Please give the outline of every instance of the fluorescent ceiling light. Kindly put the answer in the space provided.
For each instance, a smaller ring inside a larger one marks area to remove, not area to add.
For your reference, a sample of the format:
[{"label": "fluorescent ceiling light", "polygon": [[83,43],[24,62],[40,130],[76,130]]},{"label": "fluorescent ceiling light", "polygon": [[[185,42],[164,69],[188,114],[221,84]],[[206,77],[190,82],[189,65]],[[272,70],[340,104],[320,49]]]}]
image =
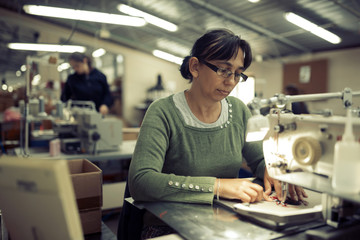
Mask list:
[{"label": "fluorescent ceiling light", "polygon": [[142,17],[149,23],[169,31],[173,32],[177,31],[178,28],[177,25],[157,17],[144,12],[126,5],[124,4],[119,4],[117,7],[119,11],[132,16]]},{"label": "fluorescent ceiling light", "polygon": [[181,65],[183,61],[183,59],[179,57],[173,55],[159,50],[154,50],[153,53],[153,55],[160,58],[177,64]]},{"label": "fluorescent ceiling light", "polygon": [[120,54],[116,56],[116,62],[119,63],[123,63],[124,62],[124,58],[123,55]]},{"label": "fluorescent ceiling light", "polygon": [[65,62],[61,64],[57,67],[57,69],[60,73],[61,71],[69,69],[71,67],[69,63],[67,62]]},{"label": "fluorescent ceiling light", "polygon": [[106,52],[106,50],[102,48],[100,48],[96,50],[92,53],[92,55],[95,59],[96,58],[103,56]]},{"label": "fluorescent ceiling light", "polygon": [[252,3],[256,3],[260,1],[261,0],[247,0]]},{"label": "fluorescent ceiling light", "polygon": [[162,39],[158,39],[156,43],[157,47],[166,51],[170,51],[179,56],[185,56],[189,55],[190,49],[181,44],[175,42],[167,39],[161,38]]},{"label": "fluorescent ceiling light", "polygon": [[291,12],[289,12],[285,14],[285,16],[286,20],[300,27],[329,42],[335,44],[337,44],[341,42],[341,38],[325,29]]},{"label": "fluorescent ceiling light", "polygon": [[39,85],[39,84],[41,80],[41,76],[42,75],[38,74],[34,76],[32,81],[31,84],[34,85]]},{"label": "fluorescent ceiling light", "polygon": [[29,14],[50,17],[60,18],[78,20],[103,23],[112,24],[133,26],[138,27],[143,26],[147,23],[144,19],[137,17],[133,17],[120,15],[116,14],[112,14],[97,12],[80,10],[52,7],[43,6],[35,5],[24,5],[24,11]]},{"label": "fluorescent ceiling light", "polygon": [[8,46],[10,49],[19,50],[41,51],[50,52],[62,52],[66,53],[81,52],[85,52],[86,48],[82,46],[72,45],[67,45],[47,44],[41,44],[23,43],[9,43]]}]

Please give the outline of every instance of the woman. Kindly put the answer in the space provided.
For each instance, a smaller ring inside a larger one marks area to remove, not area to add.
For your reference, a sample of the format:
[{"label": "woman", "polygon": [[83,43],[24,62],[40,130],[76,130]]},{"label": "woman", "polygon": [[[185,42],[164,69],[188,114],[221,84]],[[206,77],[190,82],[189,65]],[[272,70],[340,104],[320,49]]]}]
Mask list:
[{"label": "woman", "polygon": [[109,111],[109,109],[113,102],[107,81],[106,76],[101,72],[97,69],[92,67],[91,58],[82,53],[74,52],[69,57],[69,62],[75,73],[69,76],[65,84],[63,91],[61,95],[61,99],[64,103],[70,99],[74,100],[91,101],[95,102],[96,110],[99,111],[102,115],[106,115]]},{"label": "woman", "polygon": [[[169,201],[212,204],[214,198],[240,199],[244,202],[253,202],[263,200],[270,200],[271,186],[274,186],[279,198],[281,199],[280,183],[269,177],[265,167],[261,143],[245,143],[246,124],[251,114],[247,107],[240,100],[228,96],[238,82],[245,81],[247,76],[242,73],[250,66],[252,58],[250,46],[238,36],[225,29],[217,29],[206,33],[195,42],[190,55],[185,58],[180,69],[182,76],[190,81],[191,87],[187,90],[156,101],[150,106],[144,118],[129,170],[129,188],[131,195],[135,200],[144,201]],[[265,191],[261,186],[245,179],[237,178],[243,157],[245,158],[254,175],[264,180]],[[145,214],[144,222],[145,226],[143,236],[149,236],[148,232],[154,231],[154,223],[147,219]],[[292,188],[290,194],[301,199],[307,195],[301,188]]]}]

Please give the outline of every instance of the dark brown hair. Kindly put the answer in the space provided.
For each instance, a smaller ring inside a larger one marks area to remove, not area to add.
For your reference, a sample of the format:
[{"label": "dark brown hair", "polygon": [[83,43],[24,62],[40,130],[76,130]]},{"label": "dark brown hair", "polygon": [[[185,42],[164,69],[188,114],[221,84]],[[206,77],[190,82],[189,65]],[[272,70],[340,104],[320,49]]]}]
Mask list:
[{"label": "dark brown hair", "polygon": [[192,80],[192,75],[189,70],[189,59],[192,57],[197,57],[199,61],[218,60],[228,60],[237,55],[240,48],[244,53],[244,68],[247,69],[250,65],[252,61],[252,55],[250,45],[246,41],[241,39],[238,35],[235,35],[232,31],[225,29],[216,29],[207,32],[196,41],[191,51],[190,56],[186,56],[183,61],[182,65],[180,67],[180,71],[182,75],[186,80],[187,78],[191,84]]},{"label": "dark brown hair", "polygon": [[87,62],[90,69],[92,68],[92,58],[89,56],[83,53],[77,52],[75,52],[71,54],[68,58],[69,61],[72,60],[76,62],[84,62],[84,59],[87,59]]}]

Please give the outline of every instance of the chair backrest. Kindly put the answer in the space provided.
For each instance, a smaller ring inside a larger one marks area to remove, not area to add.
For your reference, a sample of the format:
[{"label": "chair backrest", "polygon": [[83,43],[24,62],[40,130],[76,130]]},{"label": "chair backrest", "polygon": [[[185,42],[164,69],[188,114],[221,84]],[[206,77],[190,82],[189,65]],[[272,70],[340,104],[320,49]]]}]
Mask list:
[{"label": "chair backrest", "polygon": [[136,240],[141,239],[141,234],[143,226],[143,216],[145,212],[145,210],[143,209],[139,209],[127,201],[126,202],[126,198],[132,197],[129,190],[128,183],[127,181],[125,189],[123,206],[121,212],[118,225],[117,236],[118,240]]}]

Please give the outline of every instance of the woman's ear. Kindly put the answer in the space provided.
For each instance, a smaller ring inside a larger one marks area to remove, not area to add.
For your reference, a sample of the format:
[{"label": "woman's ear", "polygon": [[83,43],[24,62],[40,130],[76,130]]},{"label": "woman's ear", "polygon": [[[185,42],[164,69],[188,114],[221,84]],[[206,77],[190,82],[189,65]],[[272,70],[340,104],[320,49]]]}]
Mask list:
[{"label": "woman's ear", "polygon": [[189,70],[195,80],[196,77],[197,79],[199,75],[199,62],[198,58],[194,57],[191,57],[189,61]]}]

